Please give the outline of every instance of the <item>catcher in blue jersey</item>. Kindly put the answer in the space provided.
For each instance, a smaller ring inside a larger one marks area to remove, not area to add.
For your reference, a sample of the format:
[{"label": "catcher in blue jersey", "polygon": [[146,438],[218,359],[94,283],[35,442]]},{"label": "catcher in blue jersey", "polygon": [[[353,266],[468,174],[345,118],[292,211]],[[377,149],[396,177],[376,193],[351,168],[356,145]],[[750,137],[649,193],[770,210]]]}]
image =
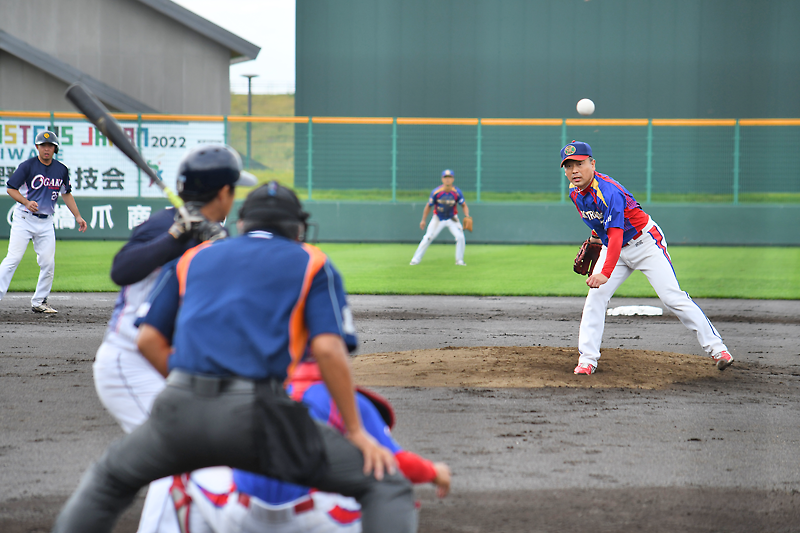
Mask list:
[{"label": "catcher in blue jersey", "polygon": [[[354,499],[280,481],[257,474],[225,467],[202,470],[177,478],[173,490],[184,533],[256,533],[264,531],[275,533],[362,533],[360,507]],[[389,402],[378,394],[362,387],[357,387],[356,399],[362,423],[369,434],[394,454],[401,472],[413,483],[434,483],[439,497],[445,497],[450,489],[450,469],[445,463],[435,463],[402,448],[393,438],[391,430],[395,422],[394,410]],[[323,380],[317,364],[310,357],[295,368],[286,390],[293,400],[303,402],[314,419],[329,425],[341,433],[345,431],[340,414]]]},{"label": "catcher in blue jersey", "polygon": [[574,374],[593,374],[597,368],[607,306],[616,289],[637,269],[645,275],[664,305],[674,313],[688,329],[694,331],[704,351],[711,356],[720,371],[732,365],[733,359],[717,331],[700,308],[680,287],[667,250],[667,243],[662,230],[642,208],[629,191],[614,179],[597,171],[591,148],[586,142],[573,141],[561,149],[561,164],[570,183],[570,196],[584,222],[592,231],[591,241],[603,243],[600,255],[586,282],[590,289],[585,302],[579,333],[579,361]]},{"label": "catcher in blue jersey", "polygon": [[71,191],[68,167],[54,158],[59,149],[59,140],[53,131],[43,131],[38,134],[34,140],[38,155],[21,163],[7,181],[7,193],[17,202],[10,231],[8,253],[0,266],[0,300],[5,296],[13,276],[26,250],[28,242],[32,240],[40,271],[36,289],[31,301],[32,311],[38,313],[53,314],[58,312],[46,302],[54,279],[56,242],[54,230],[53,217],[59,194],[74,216],[80,232],[86,232],[87,224],[81,216]]},{"label": "catcher in blue jersey", "polygon": [[[456,250],[455,255],[456,265],[467,266],[464,261],[465,243],[464,228],[472,231],[472,220],[469,214],[469,210],[462,192],[459,188],[454,186],[454,173],[449,169],[443,171],[441,177],[442,185],[433,190],[423,212],[420,229],[425,229],[426,220],[433,206],[435,212],[428,225],[427,230],[418,247],[409,265],[417,265],[422,259],[428,247],[443,229],[447,227],[456,240]],[[463,206],[464,212],[464,226],[459,222],[457,205]]]}]

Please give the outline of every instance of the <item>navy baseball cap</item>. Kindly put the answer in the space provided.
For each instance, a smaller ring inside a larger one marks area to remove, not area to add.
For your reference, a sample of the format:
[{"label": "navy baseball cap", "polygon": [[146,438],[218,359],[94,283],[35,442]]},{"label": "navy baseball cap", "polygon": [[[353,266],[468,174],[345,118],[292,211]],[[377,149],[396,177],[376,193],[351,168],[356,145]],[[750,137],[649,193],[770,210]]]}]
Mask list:
[{"label": "navy baseball cap", "polygon": [[453,171],[449,169],[447,169],[442,172],[441,177],[454,177]]},{"label": "navy baseball cap", "polygon": [[586,159],[592,157],[592,148],[586,143],[574,140],[561,149],[561,155],[562,161],[561,166],[563,167],[565,161],[569,159],[581,161]]}]

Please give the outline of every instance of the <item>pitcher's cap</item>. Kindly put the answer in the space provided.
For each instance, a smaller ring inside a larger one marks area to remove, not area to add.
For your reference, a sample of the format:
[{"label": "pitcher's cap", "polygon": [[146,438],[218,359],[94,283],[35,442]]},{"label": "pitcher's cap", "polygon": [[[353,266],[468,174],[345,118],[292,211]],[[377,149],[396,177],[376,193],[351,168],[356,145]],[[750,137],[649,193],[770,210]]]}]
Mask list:
[{"label": "pitcher's cap", "polygon": [[447,169],[442,172],[441,177],[454,177],[453,171],[449,169]]},{"label": "pitcher's cap", "polygon": [[561,166],[563,167],[564,163],[567,159],[571,159],[581,161],[593,156],[592,155],[592,150],[589,144],[582,142],[573,140],[573,141],[566,145],[561,151],[561,155],[562,161]]}]

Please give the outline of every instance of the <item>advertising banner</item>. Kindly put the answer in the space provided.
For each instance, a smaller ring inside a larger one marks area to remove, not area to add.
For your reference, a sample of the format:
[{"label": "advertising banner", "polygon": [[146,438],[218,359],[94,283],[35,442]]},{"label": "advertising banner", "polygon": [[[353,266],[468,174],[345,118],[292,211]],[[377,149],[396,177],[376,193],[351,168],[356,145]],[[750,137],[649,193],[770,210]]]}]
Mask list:
[{"label": "advertising banner", "polygon": [[[114,197],[162,197],[163,193],[155,186],[150,186],[150,180],[99,131],[90,123],[80,120],[55,120],[52,125],[48,119],[0,119],[0,192],[5,193],[6,181],[20,163],[37,155],[34,141],[37,134],[43,131],[52,129],[59,138],[60,148],[56,158],[70,168],[70,179],[73,196]],[[119,121],[123,129],[139,149],[146,161],[165,181],[168,187],[175,189],[176,173],[180,161],[189,150],[197,145],[211,143],[225,143],[224,123],[220,122],[135,121]]]}]

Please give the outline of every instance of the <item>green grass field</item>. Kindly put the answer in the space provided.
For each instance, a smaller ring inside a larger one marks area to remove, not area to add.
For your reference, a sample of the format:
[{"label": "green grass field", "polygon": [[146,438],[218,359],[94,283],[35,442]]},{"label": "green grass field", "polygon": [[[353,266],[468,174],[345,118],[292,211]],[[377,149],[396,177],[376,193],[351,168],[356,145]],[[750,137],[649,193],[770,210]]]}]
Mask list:
[{"label": "green grass field", "polygon": [[[348,292],[356,294],[516,295],[521,296],[586,296],[585,278],[571,272],[576,246],[511,245],[467,245],[465,258],[468,267],[455,267],[454,262],[454,244],[435,244],[430,247],[423,261],[414,267],[407,265],[417,245],[411,244],[323,244],[319,247],[328,254],[343,275]],[[800,247],[671,247],[670,252],[682,288],[696,298],[800,299]],[[124,243],[120,241],[57,241],[54,292],[86,292],[115,291],[119,288],[108,278],[112,257]],[[33,292],[38,275],[38,266],[30,245],[10,285],[10,291]],[[655,297],[655,293],[642,273],[636,271],[615,294],[621,297]],[[7,241],[0,241],[0,250],[7,250]]]}]

